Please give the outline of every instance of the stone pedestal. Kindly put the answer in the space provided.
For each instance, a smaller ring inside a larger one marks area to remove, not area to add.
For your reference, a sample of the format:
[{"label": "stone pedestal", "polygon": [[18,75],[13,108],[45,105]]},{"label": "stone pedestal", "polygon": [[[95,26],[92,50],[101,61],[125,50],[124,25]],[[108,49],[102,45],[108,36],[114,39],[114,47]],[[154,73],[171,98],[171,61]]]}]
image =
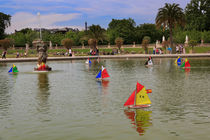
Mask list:
[{"label": "stone pedestal", "polygon": [[108,48],[110,48],[111,47],[109,42],[108,44]]},{"label": "stone pedestal", "polygon": [[135,42],[133,42],[133,47],[136,47]]}]

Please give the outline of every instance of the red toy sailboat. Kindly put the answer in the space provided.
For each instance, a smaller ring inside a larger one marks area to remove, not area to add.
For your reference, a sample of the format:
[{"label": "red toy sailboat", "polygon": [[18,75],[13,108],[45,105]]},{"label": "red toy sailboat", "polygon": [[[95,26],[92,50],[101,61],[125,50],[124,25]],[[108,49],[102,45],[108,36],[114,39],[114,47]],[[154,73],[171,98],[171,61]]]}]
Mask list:
[{"label": "red toy sailboat", "polygon": [[146,90],[144,86],[137,82],[136,88],[127,100],[124,105],[125,106],[127,106],[129,108],[140,108],[149,107],[151,104],[151,102],[149,98],[148,93],[152,93],[152,91],[153,90],[149,89]]},{"label": "red toy sailboat", "polygon": [[102,66],[102,67],[97,76],[95,77],[98,79],[102,79],[110,77],[106,69]]}]

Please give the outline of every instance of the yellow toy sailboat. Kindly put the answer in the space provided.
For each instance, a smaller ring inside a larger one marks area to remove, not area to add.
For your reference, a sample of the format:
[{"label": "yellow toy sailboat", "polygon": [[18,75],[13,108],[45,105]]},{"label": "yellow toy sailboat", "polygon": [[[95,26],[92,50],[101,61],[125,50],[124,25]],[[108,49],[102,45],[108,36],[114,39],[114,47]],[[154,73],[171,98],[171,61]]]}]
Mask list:
[{"label": "yellow toy sailboat", "polygon": [[151,102],[149,98],[148,93],[152,93],[152,91],[153,90],[149,89],[146,90],[144,86],[137,82],[136,88],[127,100],[124,105],[125,106],[129,107],[130,108],[140,108],[149,107],[151,104]]}]

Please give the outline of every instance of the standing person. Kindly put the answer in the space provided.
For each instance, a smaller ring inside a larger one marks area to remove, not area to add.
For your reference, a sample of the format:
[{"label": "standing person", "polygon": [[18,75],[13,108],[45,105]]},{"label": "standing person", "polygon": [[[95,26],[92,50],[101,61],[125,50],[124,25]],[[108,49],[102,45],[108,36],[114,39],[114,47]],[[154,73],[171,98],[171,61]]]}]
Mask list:
[{"label": "standing person", "polygon": [[19,58],[19,52],[17,50],[16,58]]},{"label": "standing person", "polygon": [[72,54],[72,51],[70,47],[69,51],[69,55],[71,58]]},{"label": "standing person", "polygon": [[8,52],[4,51],[2,55],[2,60],[3,58],[6,59],[6,53]]},{"label": "standing person", "polygon": [[179,47],[180,46],[176,45],[176,52],[178,55],[179,51]]}]

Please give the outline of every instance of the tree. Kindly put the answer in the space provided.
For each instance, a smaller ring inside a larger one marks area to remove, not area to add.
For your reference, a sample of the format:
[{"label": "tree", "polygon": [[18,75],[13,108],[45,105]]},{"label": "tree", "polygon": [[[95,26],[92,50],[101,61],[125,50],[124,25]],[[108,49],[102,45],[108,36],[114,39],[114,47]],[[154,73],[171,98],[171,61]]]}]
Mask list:
[{"label": "tree", "polygon": [[159,28],[163,25],[164,28],[169,28],[170,36],[170,44],[172,48],[172,52],[175,53],[175,47],[173,47],[173,29],[178,25],[179,25],[183,26],[185,22],[185,18],[184,16],[183,9],[179,7],[179,4],[174,4],[176,3],[170,4],[166,3],[164,7],[163,8],[159,8],[158,15],[157,13],[156,20],[156,26]]},{"label": "tree", "polygon": [[124,40],[122,39],[124,38],[118,37],[115,39],[115,43],[119,50],[120,50]]},{"label": "tree", "polygon": [[4,38],[4,32],[6,28],[10,26],[11,16],[3,13],[1,11],[0,14],[0,39]]},{"label": "tree", "polygon": [[67,38],[66,38],[62,40],[61,43],[68,51],[73,45],[73,41],[71,39]]},{"label": "tree", "polygon": [[97,41],[98,40],[90,38],[88,41],[89,46],[95,51],[96,51]]},{"label": "tree", "polygon": [[14,44],[14,41],[11,39],[5,38],[7,39],[0,40],[0,46],[3,47],[3,48],[5,51]]},{"label": "tree", "polygon": [[145,54],[148,54],[148,45],[150,42],[151,38],[149,36],[145,36],[142,41],[142,46],[145,51]]},{"label": "tree", "polygon": [[136,37],[138,38],[137,43],[141,43],[142,40],[144,36],[150,36],[151,38],[151,42],[154,43],[157,41],[155,40],[161,40],[163,35],[165,34],[161,31],[162,30],[156,28],[155,24],[142,24],[136,27]]},{"label": "tree", "polygon": [[93,51],[96,51],[96,47],[98,43],[98,41],[102,41],[103,43],[103,39],[104,41],[106,37],[105,34],[105,29],[101,28],[100,25],[91,25],[89,28],[88,32],[87,30],[87,36],[89,39],[88,38],[88,43],[90,46],[90,43],[93,48]]},{"label": "tree", "polygon": [[210,1],[208,0],[190,0],[192,1],[188,4],[187,5],[185,9],[186,21],[187,22],[186,27],[187,30],[200,30],[198,31],[210,30]]},{"label": "tree", "polygon": [[192,48],[192,52],[194,47],[195,46],[197,45],[197,41],[195,40],[190,40],[189,42],[189,46],[193,47]]},{"label": "tree", "polygon": [[111,19],[113,20],[109,23],[108,27],[107,32],[109,39],[110,43],[113,44],[114,44],[116,38],[119,37],[123,38],[124,39],[124,43],[127,44],[133,44],[131,43],[136,42],[135,37],[135,28],[136,24],[134,20],[130,18],[128,19],[121,19],[123,20]]}]

